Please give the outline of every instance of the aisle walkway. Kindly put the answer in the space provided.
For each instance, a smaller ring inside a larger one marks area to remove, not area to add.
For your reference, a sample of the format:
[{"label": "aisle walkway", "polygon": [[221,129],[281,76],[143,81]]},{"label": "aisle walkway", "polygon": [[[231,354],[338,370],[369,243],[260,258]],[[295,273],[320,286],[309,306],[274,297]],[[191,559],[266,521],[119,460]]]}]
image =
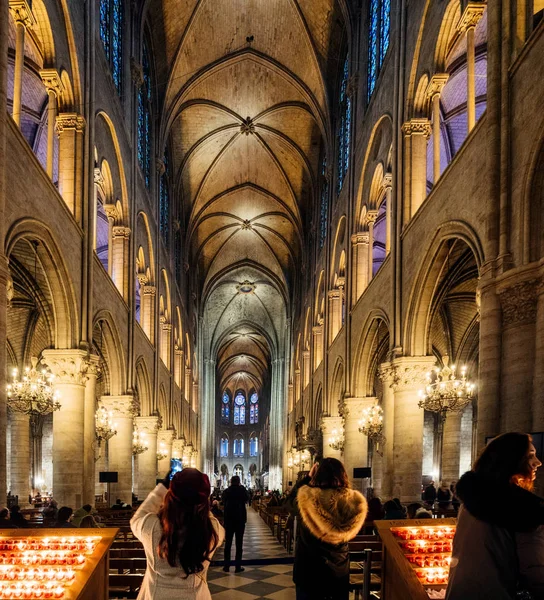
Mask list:
[{"label": "aisle walkway", "polygon": [[[219,549],[214,557],[214,563],[222,565],[209,568],[208,575],[209,587],[214,600],[255,600],[259,599],[280,600],[295,600],[295,592],[292,580],[292,565],[293,559],[278,542],[264,522],[251,507],[248,511],[248,519],[244,539],[243,565],[245,569],[244,573],[234,574],[234,566],[228,574],[222,571],[223,548]],[[233,559],[235,548],[233,543],[232,554]]]}]

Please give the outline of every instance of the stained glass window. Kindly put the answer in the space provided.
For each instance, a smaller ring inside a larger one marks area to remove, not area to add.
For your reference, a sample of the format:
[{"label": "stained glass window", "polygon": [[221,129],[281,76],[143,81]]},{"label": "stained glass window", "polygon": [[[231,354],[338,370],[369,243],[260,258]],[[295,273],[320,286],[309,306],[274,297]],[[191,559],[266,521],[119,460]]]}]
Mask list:
[{"label": "stained glass window", "polygon": [[160,179],[160,232],[165,245],[168,246],[169,242],[170,203],[168,180],[168,164],[167,155],[165,154],[163,162],[164,164],[165,170]]},{"label": "stained glass window", "polygon": [[369,25],[368,74],[367,90],[369,99],[374,91],[379,73],[389,46],[390,28],[390,0],[371,0],[370,5]]},{"label": "stained glass window", "polygon": [[349,57],[346,57],[343,68],[341,85],[340,87],[339,110],[338,144],[337,167],[337,192],[340,193],[342,189],[347,171],[349,167],[351,143],[351,101],[348,94],[349,62]]},{"label": "stained glass window", "polygon": [[108,63],[109,63],[113,80],[119,94],[122,92],[123,58],[123,0],[100,0],[100,35]]},{"label": "stained glass window", "polygon": [[137,275],[135,278],[135,317],[137,322],[141,324],[141,291],[140,286],[141,288],[140,282]]},{"label": "stained glass window", "polygon": [[178,283],[181,288],[181,270],[182,266],[181,261],[181,245],[182,241],[181,236],[181,229],[179,223],[175,229],[174,246],[174,256],[175,276]]},{"label": "stained glass window", "polygon": [[149,59],[147,45],[144,41],[142,53],[142,60],[143,82],[138,91],[138,158],[140,167],[144,176],[146,187],[149,188],[151,181],[151,145],[150,141],[151,127],[151,81]]},{"label": "stained glass window", "polygon": [[221,439],[220,452],[220,456],[223,457],[228,457],[228,438],[223,438]]},{"label": "stained glass window", "polygon": [[250,456],[254,457],[257,456],[258,452],[258,439],[257,437],[253,437],[250,441]]},{"label": "stained glass window", "polygon": [[230,400],[229,395],[225,392],[223,395],[222,399],[221,416],[221,420],[222,424],[230,424]]},{"label": "stained glass window", "polygon": [[246,419],[245,402],[246,404],[245,396],[242,392],[238,392],[235,397],[234,402],[234,425],[245,425]]},{"label": "stained glass window", "polygon": [[250,424],[257,424],[258,422],[258,397],[257,393],[253,393],[250,399]]},{"label": "stained glass window", "polygon": [[244,439],[242,438],[238,438],[234,440],[233,445],[233,453],[235,457],[243,457],[244,453]]},{"label": "stained glass window", "polygon": [[323,157],[321,168],[321,187],[320,210],[319,249],[323,247],[325,239],[327,235],[328,219],[329,188],[329,182],[327,174],[327,164],[326,157]]}]

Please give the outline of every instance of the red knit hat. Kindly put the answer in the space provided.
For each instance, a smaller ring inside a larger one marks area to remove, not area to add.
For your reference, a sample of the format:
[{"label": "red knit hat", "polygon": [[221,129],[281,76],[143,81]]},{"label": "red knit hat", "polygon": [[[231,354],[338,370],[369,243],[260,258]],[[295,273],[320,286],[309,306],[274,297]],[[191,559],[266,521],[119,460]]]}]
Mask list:
[{"label": "red knit hat", "polygon": [[209,502],[209,498],[211,493],[211,489],[208,476],[197,469],[191,468],[186,468],[179,472],[175,473],[170,483],[170,490],[175,499],[181,502],[192,504],[203,504]]}]

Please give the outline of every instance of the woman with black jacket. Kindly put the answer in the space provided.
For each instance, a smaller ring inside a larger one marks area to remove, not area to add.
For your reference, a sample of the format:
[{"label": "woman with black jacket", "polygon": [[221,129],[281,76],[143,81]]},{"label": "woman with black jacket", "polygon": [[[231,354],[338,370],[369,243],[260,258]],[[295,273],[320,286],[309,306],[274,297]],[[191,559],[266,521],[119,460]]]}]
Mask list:
[{"label": "woman with black jacket", "polygon": [[349,551],[348,542],[360,532],[367,514],[367,502],[361,493],[351,489],[347,474],[341,462],[333,458],[326,458],[319,464],[315,464],[309,474],[296,485],[291,494],[290,499],[292,510],[297,517],[298,528],[293,575],[297,600],[346,600],[349,596]]}]

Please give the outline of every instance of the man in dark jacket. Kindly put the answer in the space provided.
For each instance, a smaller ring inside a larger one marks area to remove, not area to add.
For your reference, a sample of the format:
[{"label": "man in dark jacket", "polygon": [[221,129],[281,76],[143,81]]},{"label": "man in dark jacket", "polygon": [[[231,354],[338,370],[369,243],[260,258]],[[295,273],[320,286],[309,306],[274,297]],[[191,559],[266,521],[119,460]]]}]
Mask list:
[{"label": "man in dark jacket", "polygon": [[231,485],[223,494],[222,499],[224,507],[224,524],[226,533],[224,555],[224,564],[223,571],[229,572],[231,561],[231,550],[233,538],[236,535],[235,572],[240,573],[245,570],[241,565],[243,546],[243,539],[247,515],[246,507],[247,499],[247,493],[246,488],[240,485],[240,476],[233,476],[231,479]]},{"label": "man in dark jacket", "polygon": [[426,504],[432,507],[436,500],[437,496],[437,492],[434,481],[431,481],[429,485],[425,489],[423,496],[423,499]]}]

